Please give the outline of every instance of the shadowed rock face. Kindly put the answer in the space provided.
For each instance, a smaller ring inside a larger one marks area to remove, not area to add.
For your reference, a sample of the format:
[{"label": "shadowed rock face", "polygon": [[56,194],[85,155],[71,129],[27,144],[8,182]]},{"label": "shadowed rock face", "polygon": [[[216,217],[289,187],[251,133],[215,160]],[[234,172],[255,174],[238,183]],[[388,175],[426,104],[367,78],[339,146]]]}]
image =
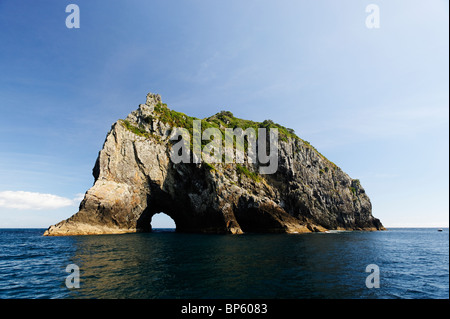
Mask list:
[{"label": "shadowed rock face", "polygon": [[[370,201],[359,181],[352,179],[339,168],[316,151],[311,145],[292,134],[284,135],[279,141],[278,168],[276,174],[258,175],[258,164],[240,164],[251,174],[245,174],[238,170],[236,164],[174,163],[170,160],[170,153],[173,143],[169,138],[175,133],[172,128],[193,118],[170,110],[161,101],[161,96],[148,93],[146,104],[142,104],[124,120],[120,120],[113,125],[100,152],[93,171],[95,183],[86,193],[77,213],[70,218],[48,228],[44,235],[48,236],[121,233],[151,231],[151,219],[154,214],[164,212],[175,221],[177,231],[190,232],[228,233],[238,234],[245,232],[309,232],[331,230],[379,230],[384,229],[380,221],[372,216]],[[222,117],[223,123],[216,115],[205,120],[223,127],[228,121]]]}]

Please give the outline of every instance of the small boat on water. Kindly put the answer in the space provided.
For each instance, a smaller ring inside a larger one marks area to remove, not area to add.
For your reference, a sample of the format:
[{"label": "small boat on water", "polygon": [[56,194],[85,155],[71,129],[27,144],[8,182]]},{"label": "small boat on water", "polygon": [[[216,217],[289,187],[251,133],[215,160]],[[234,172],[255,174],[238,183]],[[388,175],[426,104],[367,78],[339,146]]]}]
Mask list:
[{"label": "small boat on water", "polygon": [[436,231],[441,232],[443,231],[443,229],[439,229]]}]

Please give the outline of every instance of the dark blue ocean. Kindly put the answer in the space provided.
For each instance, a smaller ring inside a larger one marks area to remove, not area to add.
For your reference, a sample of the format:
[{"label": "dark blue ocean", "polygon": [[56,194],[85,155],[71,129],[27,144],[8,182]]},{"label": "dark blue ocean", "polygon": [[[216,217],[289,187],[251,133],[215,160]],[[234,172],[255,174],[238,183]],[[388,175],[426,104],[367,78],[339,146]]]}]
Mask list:
[{"label": "dark blue ocean", "polygon": [[[423,229],[392,229],[380,232],[352,232],[297,234],[259,234],[225,235],[187,234],[159,230],[151,233],[116,235],[54,237],[42,237],[44,229],[0,229],[0,298],[174,298],[206,298],[210,299],[223,298],[243,299],[251,298],[280,299],[307,298],[357,299],[363,298],[449,299],[449,230]],[[376,264],[379,268],[379,288],[367,288],[365,279],[371,274],[365,271],[368,264]],[[67,288],[66,278],[75,274],[66,272],[66,266],[74,263],[79,269],[79,288]]]}]

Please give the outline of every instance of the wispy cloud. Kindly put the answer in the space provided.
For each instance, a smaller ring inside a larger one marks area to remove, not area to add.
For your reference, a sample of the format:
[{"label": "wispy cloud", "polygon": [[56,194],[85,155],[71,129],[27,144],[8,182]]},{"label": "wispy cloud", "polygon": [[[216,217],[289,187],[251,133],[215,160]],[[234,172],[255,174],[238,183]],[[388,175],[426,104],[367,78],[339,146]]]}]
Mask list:
[{"label": "wispy cloud", "polygon": [[199,84],[203,84],[208,83],[216,78],[218,70],[220,63],[224,58],[219,52],[214,52],[213,54],[198,64],[196,72],[192,74],[183,74],[182,77],[185,81],[191,82]]},{"label": "wispy cloud", "polygon": [[48,210],[57,209],[70,206],[77,206],[82,198],[83,194],[77,194],[75,198],[71,199],[51,194],[47,194],[34,192],[18,191],[2,191],[0,194],[0,207],[7,208],[17,209],[22,210]]},{"label": "wispy cloud", "polygon": [[356,133],[365,134],[370,136],[379,137],[406,136],[410,136],[448,122],[448,107],[444,106],[431,106],[426,106],[404,107],[400,108],[364,109],[360,110],[351,120],[347,127],[351,129]]},{"label": "wispy cloud", "polygon": [[395,105],[390,105],[382,107],[363,107],[359,108],[355,107],[332,113],[328,116],[317,120],[314,124],[305,125],[303,131],[307,132],[318,140],[322,140],[321,147],[334,146],[353,143],[363,141],[373,140],[394,139],[401,140],[413,138],[435,129],[445,129],[448,124],[448,117],[449,113],[448,104],[441,102],[443,99],[437,102],[433,101],[429,103],[421,102],[415,103],[406,101]]}]

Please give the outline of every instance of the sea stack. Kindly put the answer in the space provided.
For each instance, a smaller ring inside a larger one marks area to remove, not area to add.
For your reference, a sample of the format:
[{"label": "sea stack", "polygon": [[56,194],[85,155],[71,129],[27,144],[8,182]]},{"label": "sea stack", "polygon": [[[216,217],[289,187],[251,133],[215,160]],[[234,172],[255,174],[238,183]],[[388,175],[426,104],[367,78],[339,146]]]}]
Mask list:
[{"label": "sea stack", "polygon": [[384,230],[382,223],[372,216],[372,204],[359,180],[353,179],[321,154],[311,145],[297,136],[293,131],[271,121],[257,122],[235,118],[232,113],[223,111],[201,121],[203,127],[213,127],[222,131],[226,128],[278,128],[278,167],[274,174],[260,174],[260,162],[249,163],[246,156],[245,163],[210,163],[203,161],[196,163],[176,163],[171,160],[171,153],[174,143],[175,127],[182,127],[192,131],[192,122],[197,119],[168,108],[159,95],[149,93],[145,103],[126,117],[112,125],[93,169],[94,185],[86,193],[79,207],[79,211],[71,217],[48,228],[44,234],[48,236],[110,234],[151,231],[151,221],[154,214],[162,212],[170,216],[175,222],[177,231],[186,232],[221,233],[239,234],[249,232],[288,233],[320,232],[330,230]]}]

